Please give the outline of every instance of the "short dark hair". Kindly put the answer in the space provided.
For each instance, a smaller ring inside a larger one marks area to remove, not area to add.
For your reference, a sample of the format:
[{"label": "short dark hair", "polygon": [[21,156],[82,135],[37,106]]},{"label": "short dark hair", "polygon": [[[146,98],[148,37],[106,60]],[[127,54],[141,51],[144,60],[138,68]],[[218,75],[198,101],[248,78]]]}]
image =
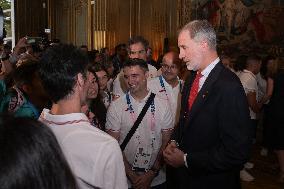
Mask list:
[{"label": "short dark hair", "polygon": [[3,114],[0,118],[0,185],[2,189],[20,188],[39,189],[61,188],[64,189],[73,189],[77,188],[75,179],[52,131],[46,126],[38,121],[27,118],[17,118]]},{"label": "short dark hair", "polygon": [[86,45],[81,45],[80,48],[88,48],[88,46]]},{"label": "short dark hair", "polygon": [[127,67],[138,66],[144,70],[145,71],[149,71],[148,65],[146,61],[145,61],[141,59],[135,58],[133,59],[128,59],[123,66],[123,68]]},{"label": "short dark hair", "polygon": [[243,71],[246,67],[246,63],[248,56],[243,54],[241,55],[239,55],[236,59],[234,65],[234,70],[237,71]]},{"label": "short dark hair", "polygon": [[261,64],[261,59],[258,55],[254,54],[252,54],[253,55],[249,55],[247,58],[246,63],[246,67],[247,69],[248,65],[255,64],[256,63]]},{"label": "short dark hair", "polygon": [[107,76],[109,76],[107,71],[105,67],[102,63],[97,63],[95,64],[91,64],[88,69],[88,71],[93,72],[91,73],[96,74],[96,72],[102,71],[106,72]]},{"label": "short dark hair", "polygon": [[148,40],[147,40],[142,36],[135,36],[131,38],[130,38],[128,42],[128,49],[130,49],[130,46],[137,43],[142,43],[143,47],[144,45],[144,47],[146,51],[149,47],[149,43]]},{"label": "short dark hair", "polygon": [[268,65],[270,60],[276,60],[276,57],[275,57],[271,55],[267,55],[267,56],[263,58],[262,63],[260,70],[261,75],[265,77],[267,80],[267,74],[269,74],[268,72],[267,65]]},{"label": "short dark hair", "polygon": [[115,45],[115,53],[116,53],[122,49],[125,48],[126,50],[126,44],[122,43],[120,45],[119,43],[116,47]]},{"label": "short dark hair", "polygon": [[108,47],[105,47],[100,49],[100,53],[105,54],[107,50],[108,51],[109,50]]},{"label": "short dark hair", "polygon": [[73,89],[75,85],[77,80],[76,76],[80,73],[86,78],[86,72],[88,61],[86,54],[81,51],[81,50],[70,44],[59,44],[61,45],[54,46],[48,49],[42,56],[40,65],[39,74],[42,80],[42,83],[46,91],[54,103],[58,102],[58,101],[63,99],[70,94],[73,93]]},{"label": "short dark hair", "polygon": [[259,56],[255,54],[252,54],[248,56],[246,61],[248,62],[251,61],[256,61],[260,63],[261,59],[260,56]]},{"label": "short dark hair", "polygon": [[98,79],[96,73],[97,66],[101,64],[97,63],[93,64],[95,63],[90,63],[87,65],[87,69],[89,73],[90,71],[93,75],[94,74],[95,77],[98,82]]},{"label": "short dark hair", "polygon": [[23,64],[22,64],[15,69],[12,74],[13,80],[15,85],[20,88],[25,84],[32,85],[32,82],[35,77],[35,74],[38,72],[39,68],[39,62],[31,60],[28,60],[28,61]]}]

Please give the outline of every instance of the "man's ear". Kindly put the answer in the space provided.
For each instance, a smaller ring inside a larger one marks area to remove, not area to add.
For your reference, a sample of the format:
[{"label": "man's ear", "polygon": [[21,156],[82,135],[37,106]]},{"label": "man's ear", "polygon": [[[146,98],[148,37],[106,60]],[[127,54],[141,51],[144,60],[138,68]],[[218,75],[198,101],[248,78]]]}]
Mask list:
[{"label": "man's ear", "polygon": [[149,76],[149,71],[146,71],[145,74],[145,75],[148,80]]},{"label": "man's ear", "polygon": [[204,40],[203,39],[200,43],[200,45],[202,48],[203,49],[208,49],[209,47],[208,42]]},{"label": "man's ear", "polygon": [[147,58],[149,55],[151,50],[149,48],[146,50]]},{"label": "man's ear", "polygon": [[77,85],[81,87],[83,87],[83,86],[85,82],[85,80],[82,74],[80,73],[78,73],[77,76]]}]

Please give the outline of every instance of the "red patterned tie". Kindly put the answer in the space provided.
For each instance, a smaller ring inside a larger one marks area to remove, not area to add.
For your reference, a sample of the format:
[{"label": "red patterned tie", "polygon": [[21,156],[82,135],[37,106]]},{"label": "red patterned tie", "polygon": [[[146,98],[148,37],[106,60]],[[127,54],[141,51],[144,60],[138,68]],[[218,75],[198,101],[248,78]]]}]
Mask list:
[{"label": "red patterned tie", "polygon": [[191,87],[190,91],[190,95],[188,99],[188,104],[190,110],[191,108],[193,103],[196,97],[197,97],[199,85],[199,81],[202,76],[203,75],[199,72],[198,71]]}]

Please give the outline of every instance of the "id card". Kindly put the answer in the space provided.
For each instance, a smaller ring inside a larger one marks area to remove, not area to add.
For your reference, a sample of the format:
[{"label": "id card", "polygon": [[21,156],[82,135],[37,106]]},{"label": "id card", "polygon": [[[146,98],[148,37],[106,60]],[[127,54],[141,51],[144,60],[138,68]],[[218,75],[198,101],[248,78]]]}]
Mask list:
[{"label": "id card", "polygon": [[140,147],[138,147],[135,155],[134,161],[132,165],[133,170],[134,169],[141,170],[143,169],[148,170],[150,166],[150,162],[152,153],[152,149],[150,148],[151,149],[147,149]]}]

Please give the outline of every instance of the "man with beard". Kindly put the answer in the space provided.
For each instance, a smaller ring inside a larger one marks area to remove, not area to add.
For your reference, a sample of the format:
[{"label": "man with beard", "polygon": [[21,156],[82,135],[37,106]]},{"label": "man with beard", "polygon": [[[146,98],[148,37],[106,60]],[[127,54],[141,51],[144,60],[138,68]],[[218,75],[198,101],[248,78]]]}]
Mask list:
[{"label": "man with beard", "polygon": [[[132,59],[136,58],[141,59],[147,62],[147,53],[149,49],[149,43],[144,37],[140,36],[134,36],[128,40],[128,54],[130,59]],[[123,78],[123,71],[120,71],[113,83],[113,91],[114,95],[118,97],[124,95],[126,92],[127,88]],[[148,69],[148,74],[150,78],[153,78],[157,76],[158,74],[157,70],[155,67],[148,63],[147,65]]]},{"label": "man with beard", "polygon": [[[137,188],[146,189],[155,187],[156,188],[164,188],[166,179],[165,175],[165,171],[162,166],[162,152],[169,140],[173,126],[173,122],[170,108],[165,99],[155,96],[145,114],[137,129],[126,146],[125,150],[123,151],[125,168],[128,179],[129,188]],[[152,94],[147,88],[147,79],[149,75],[147,63],[144,60],[135,58],[126,62],[123,69],[125,81],[129,89],[127,93],[111,103],[107,115],[106,129],[109,134],[118,140],[120,144],[123,142],[133,125],[145,104]]]},{"label": "man with beard", "polygon": [[166,163],[176,168],[175,172],[178,183],[174,188],[205,189],[211,188],[228,189],[237,189],[241,188],[239,172],[248,158],[252,141],[250,135],[250,126],[249,111],[246,96],[239,79],[234,73],[224,67],[219,58],[216,49],[216,34],[212,26],[205,20],[197,20],[189,23],[183,27],[178,36],[178,44],[180,51],[179,57],[187,64],[187,69],[194,71],[185,82],[183,91],[181,113],[179,123],[175,130],[171,141],[163,153]]}]

